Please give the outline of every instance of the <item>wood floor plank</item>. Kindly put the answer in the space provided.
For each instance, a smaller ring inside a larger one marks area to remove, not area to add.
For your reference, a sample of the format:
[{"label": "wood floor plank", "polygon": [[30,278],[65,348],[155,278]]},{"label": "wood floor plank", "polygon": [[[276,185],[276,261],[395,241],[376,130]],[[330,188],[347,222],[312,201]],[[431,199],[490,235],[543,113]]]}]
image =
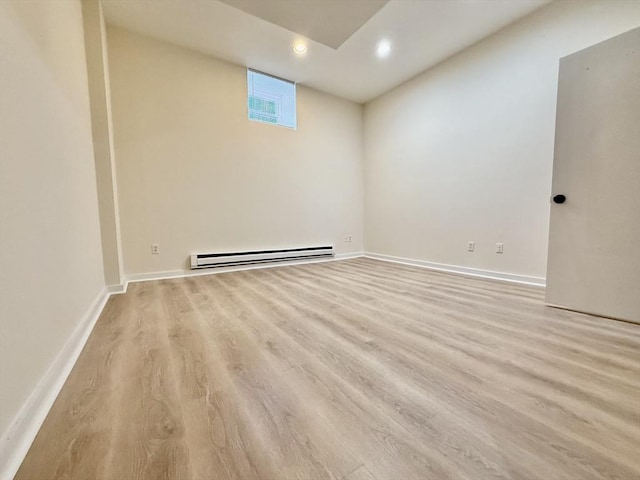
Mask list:
[{"label": "wood floor plank", "polygon": [[[624,408],[619,405],[616,405],[612,413],[619,415],[620,419],[627,423],[620,423],[627,432],[629,431],[627,424],[630,421],[637,425],[637,395],[632,397],[631,393],[627,398],[623,398],[621,402],[619,398],[616,398],[616,403],[621,403]],[[638,444],[638,438],[637,435],[630,442],[626,442],[621,441],[616,444],[612,442],[610,437],[609,442],[598,446],[600,448],[609,448],[612,450],[612,454],[617,454],[622,449],[626,449],[630,451]],[[515,379],[521,376],[532,375],[532,372],[531,372],[519,365],[519,357],[516,357],[508,363],[512,364],[516,371]],[[408,338],[393,346],[393,352],[402,351],[402,346],[407,345],[412,343],[410,338]],[[599,402],[599,409],[605,408],[610,406],[606,403],[606,399],[601,398],[595,400]],[[393,334],[388,332],[383,332],[378,336],[385,338],[389,338],[393,336]],[[553,388],[562,390],[567,388],[567,385],[563,384],[557,385],[556,383]],[[550,379],[547,378],[543,379],[538,376],[534,376],[535,380],[552,380],[558,382],[557,377]],[[594,430],[592,437],[597,440],[601,438]],[[574,376],[569,376],[565,375],[565,377],[570,378],[574,383],[578,379]],[[573,415],[567,415],[565,414],[571,410],[569,409],[563,411],[565,413],[564,417],[572,418]],[[535,386],[537,390],[546,386],[543,381],[542,385]],[[446,345],[447,338],[441,338],[439,341]],[[449,374],[446,378],[448,383],[449,382],[454,379]],[[463,346],[473,345],[469,341],[469,338]],[[540,418],[543,420],[546,412],[541,412]],[[397,359],[390,362],[392,364],[398,364]],[[598,384],[594,382],[589,383],[592,387]],[[587,396],[585,392],[582,392],[582,396],[586,398]],[[547,373],[550,369],[547,365],[546,371]],[[593,395],[593,387],[589,393]],[[577,418],[578,422],[584,419]],[[547,406],[550,402],[546,402]],[[563,372],[556,372],[559,374]],[[589,380],[590,376],[586,378]]]},{"label": "wood floor plank", "polygon": [[255,270],[131,284],[127,293],[110,299],[75,367],[18,472],[16,479],[169,480],[410,479],[523,479],[638,480],[640,472],[640,326],[546,307],[542,289],[465,277],[363,258],[341,261]]},{"label": "wood floor plank", "polygon": [[[296,359],[297,368],[284,368],[286,378],[291,382],[291,387],[297,392],[303,392],[307,402],[322,422],[331,426],[331,431],[324,437],[332,449],[347,450],[355,450],[361,458],[371,457],[382,463],[388,476],[398,475],[405,479],[422,478],[427,471],[440,478],[446,478],[443,471],[433,462],[427,463],[418,450],[404,440],[405,431],[391,428],[384,422],[380,421],[380,408],[370,403],[369,398],[338,377],[328,368],[318,361],[315,355],[309,355],[310,350],[282,330],[283,320],[279,320],[274,324],[270,325],[262,323],[255,332],[269,332],[269,327],[275,328],[267,342],[269,352],[286,352],[291,358]],[[260,318],[259,309],[269,310],[276,319],[282,319],[270,301],[261,304],[259,297],[253,296],[251,303],[243,303],[251,309],[254,304],[260,305],[254,320]],[[243,323],[252,321],[252,316],[240,313]],[[344,438],[350,438],[352,446],[344,445]],[[396,452],[395,458],[391,458],[388,454],[389,449]],[[233,289],[246,292],[252,289]],[[342,401],[336,402],[336,396],[340,396]],[[221,290],[225,290],[224,286],[218,284]],[[318,390],[319,386],[327,387],[331,387]]]},{"label": "wood floor plank", "polygon": [[[185,297],[181,282],[170,281],[164,283],[163,299],[167,318],[171,319],[169,334],[174,353],[173,358],[178,370],[181,396],[181,404],[184,414],[193,478],[259,479],[261,473],[274,472],[274,467],[266,456],[254,453],[258,448],[257,439],[251,429],[251,422],[244,422],[235,399],[236,392],[215,343],[207,337],[208,329],[197,310],[196,299],[192,303]],[[199,291],[191,289],[189,293],[195,297]]]},{"label": "wood floor plank", "polygon": [[112,459],[107,478],[155,478],[159,479],[190,478],[189,454],[184,441],[185,429],[180,406],[175,372],[170,361],[170,347],[164,322],[165,317],[162,305],[159,301],[159,282],[146,282],[134,286],[132,295],[136,297],[130,335],[131,344],[125,355],[125,366],[121,378],[122,384],[118,407],[118,414],[114,419],[118,434],[109,445],[113,450],[111,454]]},{"label": "wood floor plank", "polygon": [[[519,376],[521,371],[529,371],[521,361],[523,354],[527,353],[535,360],[545,363],[545,370],[553,374],[553,370],[558,370],[556,378],[571,378],[574,382],[579,373],[588,376],[595,372],[600,376],[604,375],[603,371],[586,371],[580,368],[573,368],[574,364],[568,366],[559,362],[559,357],[553,357],[549,360],[536,354],[537,348],[535,343],[517,339],[513,341],[503,335],[496,334],[497,326],[488,325],[492,328],[475,329],[468,334],[459,330],[482,322],[476,321],[471,323],[467,321],[465,325],[448,325],[438,324],[437,328],[448,336],[437,337],[438,342],[434,347],[457,344],[459,351],[465,353],[473,353],[474,343],[480,344],[475,350],[480,355],[484,351],[493,352],[494,361],[500,362],[500,357],[512,356],[507,366],[509,370],[515,369]],[[588,397],[599,399],[603,405],[603,409],[607,408],[606,399],[611,387],[615,386],[619,391],[614,412],[626,422],[630,419],[637,420],[635,410],[637,399],[637,389],[604,380],[603,384],[593,382]],[[394,345],[395,351],[401,351],[403,346],[412,343],[412,339],[420,336],[421,332],[411,328],[411,324],[401,331],[411,332],[412,336],[402,339]],[[379,332],[378,336],[387,339],[394,337],[395,332],[391,331]],[[455,335],[461,338],[459,342],[452,342],[447,340]],[[350,317],[357,318],[359,312],[351,312]],[[439,333],[434,333],[432,329],[429,336],[433,337]],[[506,345],[513,348],[500,351]],[[372,326],[374,322],[367,322],[368,327]],[[404,316],[400,314],[399,321],[403,320]],[[366,306],[361,305],[359,310],[363,310]],[[560,387],[568,388],[564,383]],[[316,285],[314,289],[319,290]]]},{"label": "wood floor plank", "polygon": [[[258,415],[267,413],[270,420],[263,425],[263,434],[267,436],[264,442],[277,447],[273,455],[293,456],[297,457],[286,473],[281,473],[282,478],[341,478],[349,471],[361,464],[360,460],[351,453],[348,445],[341,445],[341,437],[328,429],[322,423],[315,420],[316,415],[307,399],[300,398],[295,389],[288,388],[285,378],[282,374],[288,364],[281,365],[280,361],[273,362],[265,350],[260,347],[261,337],[246,327],[246,312],[235,310],[235,319],[230,320],[237,332],[236,343],[233,349],[228,349],[229,355],[227,360],[239,374],[235,382],[241,390],[247,390],[246,394],[242,395],[243,399],[255,397],[258,391],[261,397],[251,408],[258,411]],[[215,299],[210,299],[209,305],[214,306],[214,312],[227,312],[237,304],[233,301],[225,303],[224,287],[215,290],[224,293]],[[246,363],[248,355],[255,356],[255,361],[248,365]],[[329,448],[326,441],[333,435],[332,444]],[[242,348],[239,342],[246,342],[246,348]]]},{"label": "wood floor plank", "polygon": [[362,466],[355,471],[344,477],[344,480],[378,480],[365,466]]},{"label": "wood floor plank", "polygon": [[[433,425],[428,429],[424,429],[427,421],[428,412],[436,412],[440,416],[447,415],[451,421],[445,424],[449,430],[454,429],[457,423],[455,420],[459,413],[451,410],[451,405],[461,402],[463,390],[452,388],[451,384],[455,381],[455,376],[450,374],[445,377],[446,382],[441,383],[446,386],[442,389],[443,394],[447,394],[451,397],[442,402],[431,402],[430,395],[423,394],[413,405],[409,405],[403,411],[410,413],[413,418],[407,420],[406,424],[411,426],[410,420],[416,421],[417,418],[425,432],[433,431],[439,432],[443,430]],[[350,382],[356,384],[364,377],[368,382],[371,375],[366,374],[366,364],[376,364],[376,357],[384,353],[379,349],[366,361],[361,362],[356,357],[352,356],[345,351],[334,354],[331,349],[342,340],[346,342],[353,341],[350,350],[357,350],[359,345],[366,345],[366,339],[360,338],[343,338],[333,337],[323,346],[329,350],[327,358],[337,358],[341,359],[348,358],[349,365],[357,365],[355,374],[348,378]],[[484,438],[477,438],[470,442],[467,441],[467,436],[455,431],[451,433],[451,437],[456,439],[457,447],[462,448],[466,447],[465,454],[475,460],[476,464],[472,464],[474,475],[481,467],[491,471],[496,468],[480,450],[492,439]],[[398,379],[394,387],[403,390],[409,389],[414,396],[426,392],[433,393],[434,383],[421,385],[421,388],[414,388],[413,382],[402,379],[410,379],[415,381],[417,376],[411,368],[407,368],[406,371],[391,370],[382,372],[381,377],[387,379]],[[403,350],[405,344],[411,344],[411,339],[407,338],[395,345],[386,364],[404,366],[402,365],[420,366],[424,369],[428,367],[427,363],[420,365],[414,357],[413,361],[394,357],[395,352]],[[502,416],[486,419],[479,422],[479,428],[470,429],[469,432],[477,435],[483,432],[483,421],[502,421],[505,425],[506,431],[503,436],[508,436],[509,426],[506,415],[511,407],[507,405],[495,405],[493,411],[502,410]],[[557,455],[555,451],[539,442],[538,449],[548,449],[547,461],[556,456],[558,464],[562,462],[562,457]],[[589,472],[590,468],[588,459],[583,459],[585,468],[575,473],[583,478],[591,478]],[[305,318],[305,323],[298,328],[311,328],[312,323],[307,321],[310,318],[318,319],[308,312],[306,312],[298,318]],[[304,292],[304,295],[294,295],[295,298],[305,298],[304,304],[299,302],[298,307],[303,309],[310,301],[310,292]],[[331,333],[320,330],[308,336],[318,339],[328,337]],[[342,327],[340,331],[343,335],[348,331],[347,322],[344,318],[341,322]],[[541,426],[530,422],[529,427],[532,432],[540,430]],[[379,395],[384,390],[379,383],[376,387]],[[431,450],[436,454],[440,445],[436,444]],[[540,431],[540,437],[543,433],[550,437],[551,432]],[[434,438],[427,437],[422,440],[434,442]],[[334,366],[337,370],[342,366],[337,361]],[[275,281],[271,280],[269,288],[273,289]],[[381,364],[376,365],[379,371],[385,367]],[[275,276],[279,273],[270,272],[266,275]],[[386,332],[380,336],[390,337],[390,333]],[[552,472],[558,465],[547,468]],[[539,463],[537,471],[542,472],[541,466]],[[516,444],[511,444],[511,450],[515,449]],[[556,438],[556,442],[563,443],[560,439]],[[523,438],[519,437],[515,439],[521,441]],[[598,455],[597,451],[590,454]],[[297,315],[291,314],[292,319]],[[486,357],[479,359],[486,361]],[[316,346],[317,351],[322,351]],[[519,421],[523,423],[524,418]],[[352,312],[352,317],[356,314]],[[462,470],[458,466],[458,471]],[[297,286],[293,288],[301,288]]]}]

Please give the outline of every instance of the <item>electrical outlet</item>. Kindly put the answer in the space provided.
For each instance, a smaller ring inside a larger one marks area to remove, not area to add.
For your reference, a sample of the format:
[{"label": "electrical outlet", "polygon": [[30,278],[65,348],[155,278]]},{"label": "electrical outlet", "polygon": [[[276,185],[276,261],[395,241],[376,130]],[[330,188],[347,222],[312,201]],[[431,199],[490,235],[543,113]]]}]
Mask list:
[{"label": "electrical outlet", "polygon": [[504,248],[503,243],[496,243],[496,253],[499,254],[503,254],[504,252]]},{"label": "electrical outlet", "polygon": [[151,247],[151,253],[154,254],[159,254],[160,252],[159,244],[152,244]]},{"label": "electrical outlet", "polygon": [[352,242],[352,235],[346,235],[344,241],[348,243]]},{"label": "electrical outlet", "polygon": [[469,241],[468,244],[468,251],[470,252],[474,252],[475,250],[475,242],[471,241]]}]

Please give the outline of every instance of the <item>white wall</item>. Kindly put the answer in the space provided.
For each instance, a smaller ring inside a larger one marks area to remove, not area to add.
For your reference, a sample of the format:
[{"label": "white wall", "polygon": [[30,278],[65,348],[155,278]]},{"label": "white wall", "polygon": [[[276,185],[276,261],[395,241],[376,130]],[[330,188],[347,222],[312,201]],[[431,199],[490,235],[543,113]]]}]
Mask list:
[{"label": "white wall", "polygon": [[85,45],[91,112],[93,143],[95,158],[96,178],[100,219],[104,271],[107,285],[121,285],[124,280],[120,233],[119,207],[115,169],[109,74],[106,33],[106,28],[100,0],[82,0]]},{"label": "white wall", "polygon": [[[298,129],[292,130],[247,120],[246,69],[169,44],[110,27],[108,33],[115,144],[125,272],[129,274],[184,270],[190,253],[333,243],[339,253],[362,250],[362,106],[301,86],[297,89]],[[160,244],[160,255],[151,255],[151,243]],[[344,235],[353,235],[353,243],[344,243]]]},{"label": "white wall", "polygon": [[92,142],[81,8],[80,1],[32,2],[2,0],[0,4],[0,354],[0,433],[7,429],[89,308],[104,290],[104,283]]},{"label": "white wall", "polygon": [[[559,58],[640,25],[640,4],[636,1],[602,1],[557,1],[371,102],[365,106],[365,249],[370,252],[437,263],[545,278],[558,68]],[[495,254],[495,242],[504,242],[504,255]],[[467,241],[476,241],[476,253],[467,253]]]}]

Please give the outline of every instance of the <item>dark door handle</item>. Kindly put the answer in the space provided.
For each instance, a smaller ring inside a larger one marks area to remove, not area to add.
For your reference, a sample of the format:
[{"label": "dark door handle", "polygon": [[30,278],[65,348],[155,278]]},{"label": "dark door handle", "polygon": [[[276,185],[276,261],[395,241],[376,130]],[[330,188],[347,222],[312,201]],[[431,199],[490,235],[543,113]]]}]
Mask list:
[{"label": "dark door handle", "polygon": [[566,200],[566,196],[561,194],[559,194],[554,196],[553,197],[553,202],[557,204],[561,204],[565,202]]}]

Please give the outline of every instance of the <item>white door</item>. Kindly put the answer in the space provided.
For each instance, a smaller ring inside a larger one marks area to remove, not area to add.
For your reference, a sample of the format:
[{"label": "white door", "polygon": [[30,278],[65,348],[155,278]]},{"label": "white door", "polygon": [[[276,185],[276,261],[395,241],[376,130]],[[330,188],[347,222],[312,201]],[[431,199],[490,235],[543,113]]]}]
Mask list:
[{"label": "white door", "polygon": [[640,323],[640,27],[631,31],[561,59],[560,64],[552,193],[553,197],[565,195],[565,203],[551,203],[551,216],[547,276],[546,301],[549,305]]}]

